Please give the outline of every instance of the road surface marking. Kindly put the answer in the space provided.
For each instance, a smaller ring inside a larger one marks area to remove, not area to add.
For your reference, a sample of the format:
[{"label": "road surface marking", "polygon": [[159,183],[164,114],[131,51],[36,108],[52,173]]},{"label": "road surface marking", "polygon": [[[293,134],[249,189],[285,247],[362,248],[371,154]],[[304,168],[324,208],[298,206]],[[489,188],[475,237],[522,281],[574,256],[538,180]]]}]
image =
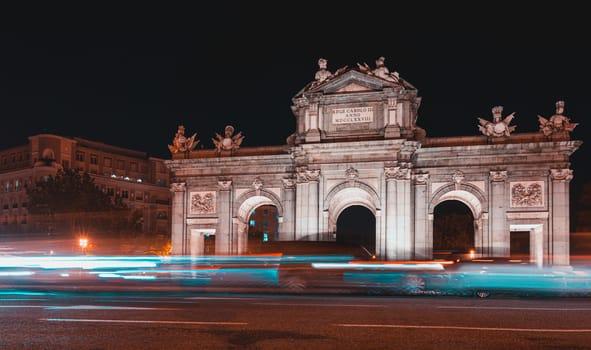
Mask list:
[{"label": "road surface marking", "polygon": [[486,309],[497,310],[495,309],[502,310],[521,310],[544,311],[591,311],[591,308],[548,308],[526,307],[492,307],[470,306],[440,306],[436,308],[443,309],[475,309],[479,310]]},{"label": "road surface marking", "polygon": [[256,299],[256,297],[187,297],[183,299],[196,300],[249,300]]},{"label": "road surface marking", "polygon": [[381,324],[335,324],[335,326],[342,327],[376,328],[400,328],[423,329],[439,329],[462,330],[492,331],[521,332],[544,332],[567,333],[590,333],[591,329],[559,329],[537,328],[507,328],[485,327],[450,326],[440,326],[418,325],[403,325]]},{"label": "road surface marking", "polygon": [[118,306],[112,306],[90,305],[74,305],[72,306],[47,306],[46,309],[49,310],[65,310],[69,309],[84,310],[94,310],[92,309],[100,310],[104,309],[111,310],[179,310],[176,308],[164,308],[142,307]]},{"label": "road surface marking", "polygon": [[328,307],[359,307],[382,308],[386,307],[382,305],[366,304],[326,304],[304,303],[282,303],[262,302],[252,303],[252,304],[256,305],[260,305],[283,306],[312,306],[317,307],[315,306]]},{"label": "road surface marking", "polygon": [[216,322],[194,321],[165,321],[143,320],[134,320],[100,319],[79,319],[57,318],[42,318],[38,320],[53,322],[76,322],[99,323],[127,323],[150,324],[175,324],[198,325],[246,325],[249,323],[243,322]]}]

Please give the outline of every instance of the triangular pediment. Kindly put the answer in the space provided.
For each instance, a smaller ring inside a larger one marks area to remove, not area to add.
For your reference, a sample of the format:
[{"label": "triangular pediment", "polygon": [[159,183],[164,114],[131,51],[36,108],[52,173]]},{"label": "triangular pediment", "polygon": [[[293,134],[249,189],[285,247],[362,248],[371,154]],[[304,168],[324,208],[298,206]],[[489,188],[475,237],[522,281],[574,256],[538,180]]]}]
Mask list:
[{"label": "triangular pediment", "polygon": [[350,67],[342,72],[338,72],[328,79],[322,82],[313,82],[309,84],[296,95],[296,97],[304,93],[318,93],[327,94],[348,93],[382,91],[386,88],[390,88],[394,90],[405,88],[414,88],[402,79],[398,82],[389,81],[373,75]]},{"label": "triangular pediment", "polygon": [[364,86],[354,82],[353,82],[335,91],[339,93],[348,92],[357,92],[368,91],[372,91],[372,89],[370,89],[366,86]]},{"label": "triangular pediment", "polygon": [[335,76],[309,90],[311,92],[321,92],[325,94],[344,92],[371,91],[381,91],[386,86],[392,86],[395,84],[383,80],[374,76],[354,70],[350,70]]}]

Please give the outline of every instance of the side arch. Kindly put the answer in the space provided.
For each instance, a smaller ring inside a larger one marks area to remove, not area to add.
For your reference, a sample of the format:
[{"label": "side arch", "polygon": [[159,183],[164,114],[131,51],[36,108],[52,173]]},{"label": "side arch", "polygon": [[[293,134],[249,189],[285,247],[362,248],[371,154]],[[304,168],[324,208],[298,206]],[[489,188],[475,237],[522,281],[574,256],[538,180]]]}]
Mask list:
[{"label": "side arch", "polygon": [[280,200],[275,193],[262,189],[260,190],[254,190],[246,192],[240,195],[235,201],[233,217],[238,219],[242,223],[246,223],[248,219],[250,212],[260,206],[265,205],[272,205],[276,207],[278,215],[281,219],[283,216],[283,207]]},{"label": "side arch", "polygon": [[488,203],[484,194],[480,189],[473,185],[469,184],[448,184],[450,185],[444,186],[434,193],[429,204],[429,214],[433,215],[435,207],[442,202],[448,200],[457,200],[463,203],[472,211],[473,217],[477,220],[482,219],[482,214],[488,212]]},{"label": "side arch", "polygon": [[329,192],[324,201],[323,206],[323,210],[328,213],[328,233],[336,233],[337,219],[343,210],[350,206],[357,205],[363,206],[370,210],[375,216],[379,210],[379,197],[375,190],[370,186],[364,183],[356,181],[357,182],[344,182],[336,186]]},{"label": "side arch", "polygon": [[248,219],[252,210],[264,205],[272,205],[277,208],[278,222],[280,231],[284,209],[278,197],[272,192],[263,189],[247,191],[241,195],[234,201],[233,218],[233,234],[235,238],[236,244],[234,249],[234,253],[239,254],[243,254],[247,252],[248,238]]}]

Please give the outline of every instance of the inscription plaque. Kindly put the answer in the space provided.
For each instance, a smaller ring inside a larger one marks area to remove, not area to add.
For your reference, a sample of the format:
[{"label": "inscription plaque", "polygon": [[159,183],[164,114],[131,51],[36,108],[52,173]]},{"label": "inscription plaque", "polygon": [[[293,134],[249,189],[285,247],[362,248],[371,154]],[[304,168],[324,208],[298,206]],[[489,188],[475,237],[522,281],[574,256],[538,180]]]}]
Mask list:
[{"label": "inscription plaque", "polygon": [[367,107],[357,107],[335,108],[332,111],[332,123],[336,124],[368,123],[372,122],[374,117],[374,106],[369,106]]}]

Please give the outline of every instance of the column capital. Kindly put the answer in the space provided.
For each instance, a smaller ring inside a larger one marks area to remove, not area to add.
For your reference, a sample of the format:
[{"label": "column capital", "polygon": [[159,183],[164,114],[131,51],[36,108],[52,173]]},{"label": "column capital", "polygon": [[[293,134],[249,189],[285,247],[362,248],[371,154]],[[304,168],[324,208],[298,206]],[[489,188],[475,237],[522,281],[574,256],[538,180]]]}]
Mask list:
[{"label": "column capital", "polygon": [[289,177],[287,178],[282,178],[283,187],[286,189],[294,189],[296,184],[296,179],[294,178]]},{"label": "column capital", "polygon": [[305,173],[308,180],[309,181],[319,181],[320,175],[320,170],[318,169],[316,170],[306,170],[306,173]]},{"label": "column capital", "polygon": [[429,178],[429,174],[427,173],[417,173],[419,174],[414,174],[412,175],[412,179],[415,185],[425,185],[427,182]]},{"label": "column capital", "polygon": [[173,192],[182,192],[186,191],[186,184],[185,182],[181,182],[179,183],[171,183],[170,186],[170,191]]},{"label": "column capital", "polygon": [[565,169],[550,169],[550,175],[552,180],[559,181],[569,181],[573,179],[573,171],[570,169]]},{"label": "column capital", "polygon": [[297,181],[301,183],[306,182],[314,181],[318,181],[320,176],[320,171],[319,169],[315,170],[309,169],[306,167],[298,167],[296,170],[297,177]]},{"label": "column capital", "polygon": [[395,179],[397,175],[400,168],[399,166],[391,166],[389,167],[385,167],[384,170],[384,174],[386,178],[386,180],[391,180]]},{"label": "column capital", "polygon": [[411,173],[410,168],[408,168],[397,166],[394,166],[390,167],[385,167],[384,169],[384,173],[386,177],[386,180],[410,180],[411,178]]},{"label": "column capital", "polygon": [[219,190],[223,191],[227,191],[230,190],[232,184],[232,180],[228,179],[218,179],[218,186]]},{"label": "column capital", "polygon": [[489,172],[489,177],[491,182],[502,182],[506,181],[508,177],[507,172],[506,170],[493,170]]}]

